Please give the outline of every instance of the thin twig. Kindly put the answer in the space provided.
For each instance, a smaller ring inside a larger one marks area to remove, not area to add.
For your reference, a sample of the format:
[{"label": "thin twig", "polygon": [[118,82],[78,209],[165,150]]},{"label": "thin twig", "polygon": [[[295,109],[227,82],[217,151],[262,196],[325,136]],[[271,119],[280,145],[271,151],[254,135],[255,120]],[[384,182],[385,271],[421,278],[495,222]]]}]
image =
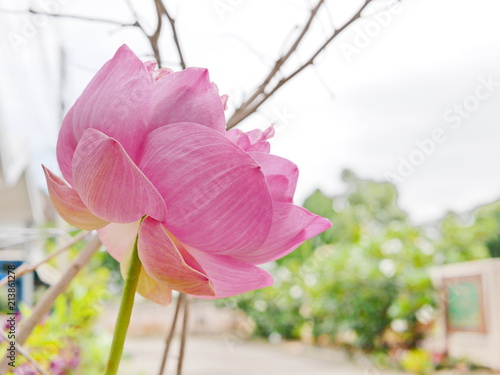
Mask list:
[{"label": "thin twig", "polygon": [[162,13],[162,5],[160,0],[155,0],[155,4],[157,15],[157,27],[154,33],[148,37],[149,40],[157,61],[158,67],[161,68],[162,64],[160,50],[158,44],[159,39],[163,23]]},{"label": "thin twig", "polygon": [[183,298],[184,300],[183,305],[184,309],[183,316],[183,323],[182,327],[180,347],[178,363],[177,370],[177,375],[182,375],[182,371],[185,354],[185,348],[187,337],[188,326],[189,312],[189,301],[186,295],[180,294],[179,298]]},{"label": "thin twig", "polygon": [[157,17],[157,26],[153,34],[149,34],[143,26],[139,20],[138,16],[129,0],[126,0],[127,5],[136,19],[135,24],[142,32],[145,35],[149,42],[153,51],[158,67],[161,68],[162,66],[162,61],[159,47],[158,42],[161,32],[163,22],[162,17],[163,10],[162,5],[158,0],[154,0],[156,9]]},{"label": "thin twig", "polygon": [[137,22],[131,23],[125,23],[120,21],[109,19],[88,17],[76,15],[64,14],[53,13],[38,11],[29,7],[27,10],[2,9],[0,9],[0,13],[11,14],[24,14],[29,13],[37,15],[44,15],[49,17],[58,18],[67,18],[80,20],[85,21],[104,23],[116,25],[123,27],[137,27],[139,26]]},{"label": "thin twig", "polygon": [[[26,263],[22,264],[13,271],[15,275],[16,279],[18,279],[24,275],[31,272],[35,271],[39,266],[49,261],[55,257],[59,255],[70,248],[89,234],[91,232],[83,231],[83,232],[74,237],[74,239],[69,243],[61,247],[54,252],[50,254],[40,261],[33,265]],[[0,288],[8,284],[9,275],[6,275],[0,282]]]},{"label": "thin twig", "polygon": [[152,35],[148,34],[140,22],[132,6],[128,0],[127,3],[136,19],[134,22],[127,23],[111,19],[89,17],[76,15],[53,13],[38,11],[32,8],[28,8],[27,10],[5,9],[0,9],[0,13],[11,14],[24,14],[29,13],[37,15],[42,15],[55,18],[67,18],[94,22],[105,23],[115,25],[122,27],[136,27],[140,29],[149,41],[159,68],[162,68],[162,62],[161,55],[158,43],[160,37],[163,21],[162,16],[165,15],[169,21],[172,30],[174,42],[179,55],[180,62],[179,63],[182,69],[186,69],[186,63],[183,54],[177,30],[175,24],[175,20],[170,14],[164,4],[159,0],[154,0],[157,14],[157,26]]},{"label": "thin twig", "polygon": [[[39,363],[31,357],[27,349],[17,343],[14,343],[15,349],[16,351],[26,358],[26,359],[40,374],[45,375],[50,375],[48,372],[43,369]],[[0,335],[6,342],[10,342],[10,341],[5,333],[1,329],[0,331]]]},{"label": "thin twig", "polygon": [[186,69],[186,64],[185,60],[183,56],[182,50],[177,31],[175,24],[175,19],[171,16],[162,0],[159,0],[163,13],[164,13],[169,21],[172,31],[174,42],[176,46],[179,57],[180,63],[180,65],[182,69]]},{"label": "thin twig", "polygon": [[19,245],[26,244],[39,241],[43,239],[49,239],[57,237],[60,237],[66,240],[71,240],[72,238],[67,232],[61,229],[57,228],[11,228],[9,229],[0,229],[0,233],[6,233],[9,235],[19,236],[23,236],[22,240],[7,242],[3,240],[0,244],[0,250]]},{"label": "thin twig", "polygon": [[163,375],[165,370],[169,352],[172,340],[174,336],[178,318],[179,313],[183,300],[181,293],[178,297],[175,311],[174,315],[169,332],[166,339],[165,348],[162,359],[161,366],[159,371],[159,375]]},{"label": "thin twig", "polygon": [[325,0],[319,0],[316,6],[312,9],[309,17],[305,25],[295,41],[286,53],[278,59],[273,67],[262,83],[248,99],[237,109],[228,122],[228,129],[237,124],[235,122],[233,126],[234,119],[240,114],[244,112],[247,108],[250,105],[262,94],[263,94],[266,88],[273,78],[297,48],[309,29],[320,8],[324,3]]},{"label": "thin twig", "polygon": [[313,64],[315,60],[336,37],[344,30],[355,21],[360,18],[363,11],[372,0],[365,0],[365,2],[354,16],[341,27],[335,30],[332,34],[314,53],[310,58],[289,75],[280,79],[270,90],[266,90],[272,80],[278,73],[280,69],[297,48],[309,28],[312,21],[316,15],[324,0],[320,0],[316,6],[311,12],[311,14],[303,30],[288,52],[281,58],[275,64],[268,75],[260,86],[258,86],[253,95],[249,98],[236,110],[228,121],[227,129],[234,127],[253,113],[277,91],[284,85],[300,73],[307,67]]},{"label": "thin twig", "polygon": [[260,94],[264,93],[265,89],[272,79],[293,53],[298,47],[301,42],[308,31],[312,22],[317,14],[320,8],[323,4],[325,0],[320,0],[317,4],[312,10],[308,20],[301,32],[286,54],[279,58],[261,85],[257,89],[253,95],[240,107],[242,111],[257,98]]},{"label": "thin twig", "polygon": [[[63,293],[69,284],[77,274],[90,260],[93,254],[98,250],[101,245],[99,238],[95,235],[88,243],[84,249],[80,252],[78,256],[71,264],[58,282],[50,287],[45,293],[42,298],[35,307],[31,315],[28,319],[24,320],[16,340],[19,345],[23,345],[40,320],[49,312],[55,301],[58,296]],[[6,370],[8,360],[5,356],[0,364],[0,374]]]}]

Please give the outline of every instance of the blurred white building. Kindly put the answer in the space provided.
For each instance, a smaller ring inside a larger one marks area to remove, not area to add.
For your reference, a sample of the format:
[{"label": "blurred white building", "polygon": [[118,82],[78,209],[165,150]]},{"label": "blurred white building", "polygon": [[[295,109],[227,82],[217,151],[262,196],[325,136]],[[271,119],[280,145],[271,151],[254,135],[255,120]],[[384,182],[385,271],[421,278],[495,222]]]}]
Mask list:
[{"label": "blurred white building", "polygon": [[[23,261],[33,261],[41,256],[43,240],[49,237],[64,235],[63,231],[43,228],[43,224],[50,218],[54,219],[54,212],[44,191],[40,160],[51,160],[61,114],[60,95],[61,87],[53,87],[53,82],[59,82],[61,61],[55,61],[53,56],[58,56],[55,33],[46,20],[41,19],[35,20],[31,15],[7,14],[0,14],[0,262]],[[23,279],[23,300],[29,304],[32,299],[33,275],[26,275]],[[12,2],[0,1],[0,7],[12,9]]]}]

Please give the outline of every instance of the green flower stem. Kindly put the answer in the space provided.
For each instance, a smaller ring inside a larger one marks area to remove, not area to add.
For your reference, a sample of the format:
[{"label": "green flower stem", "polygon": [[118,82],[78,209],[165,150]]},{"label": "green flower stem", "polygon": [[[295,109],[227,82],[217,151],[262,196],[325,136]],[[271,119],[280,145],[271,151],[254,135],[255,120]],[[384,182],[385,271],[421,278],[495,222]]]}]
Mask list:
[{"label": "green flower stem", "polygon": [[141,269],[141,263],[138,254],[137,242],[138,238],[136,237],[127,273],[120,307],[116,324],[110,353],[106,369],[105,375],[115,375],[117,374],[123,350],[125,340],[130,321],[135,295]]}]

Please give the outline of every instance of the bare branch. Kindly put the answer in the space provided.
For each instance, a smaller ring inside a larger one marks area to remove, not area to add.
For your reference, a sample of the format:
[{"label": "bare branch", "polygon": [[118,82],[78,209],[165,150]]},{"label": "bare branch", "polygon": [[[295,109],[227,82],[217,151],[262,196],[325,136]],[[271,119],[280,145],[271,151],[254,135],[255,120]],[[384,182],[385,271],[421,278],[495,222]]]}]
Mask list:
[{"label": "bare branch", "polygon": [[260,95],[264,93],[266,88],[273,78],[288,59],[298,47],[300,43],[308,31],[312,22],[317,14],[320,8],[324,4],[324,0],[319,0],[316,6],[312,10],[308,20],[306,24],[301,32],[286,54],[279,58],[267,76],[262,83],[256,90],[253,95],[249,98],[237,109],[228,122],[228,129],[229,129],[238,123],[233,121],[236,118],[247,110],[247,109]]},{"label": "bare branch", "polygon": [[[46,257],[37,263],[33,265],[26,263],[22,264],[13,271],[18,279],[19,278],[26,274],[34,271],[41,265],[49,261],[62,253],[67,250],[75,244],[81,240],[90,233],[86,231],[84,231],[74,238],[73,241],[61,247],[57,250]],[[8,274],[0,282],[0,288],[8,284]]]},{"label": "bare branch", "polygon": [[130,1],[126,0],[126,2],[133,15],[136,19],[135,24],[147,38],[150,44],[158,66],[161,68],[162,62],[160,51],[158,46],[158,42],[161,31],[162,25],[162,19],[161,8],[159,7],[158,0],[155,0],[155,3],[157,15],[157,27],[153,34],[148,34],[143,26],[139,20],[139,18],[132,5]]},{"label": "bare branch", "polygon": [[182,69],[186,69],[186,64],[183,55],[177,31],[175,24],[175,19],[171,16],[162,0],[158,0],[162,8],[163,13],[165,14],[171,26],[174,42],[176,46],[180,61],[180,65]]},{"label": "bare branch", "polygon": [[160,369],[158,374],[163,375],[165,370],[168,357],[169,351],[176,327],[179,313],[181,306],[183,302],[183,298],[181,297],[182,293],[178,297],[175,311],[172,323],[168,334],[166,339],[165,348],[163,355]]},{"label": "bare branch", "polygon": [[[17,343],[15,343],[15,350],[27,359],[30,363],[40,374],[45,375],[50,375],[49,373],[42,368],[40,364],[35,361],[30,355],[27,349]],[[0,335],[6,342],[10,342],[12,340],[9,340],[6,334],[1,330],[0,331]]]},{"label": "bare branch", "polygon": [[137,22],[131,23],[125,23],[120,21],[109,19],[88,17],[76,15],[64,14],[53,13],[38,11],[32,8],[25,10],[0,9],[0,13],[9,14],[25,14],[29,13],[37,15],[44,15],[49,17],[58,18],[67,18],[79,20],[111,24],[123,27],[137,27],[139,26]]},{"label": "bare branch", "polygon": [[[93,254],[98,250],[101,245],[99,238],[95,235],[89,242],[84,249],[80,252],[78,256],[71,264],[58,282],[50,287],[35,307],[31,315],[28,319],[24,320],[16,340],[19,345],[23,345],[38,323],[50,310],[58,296],[64,292],[69,284],[82,268],[88,264]],[[0,373],[5,373],[8,364],[7,353],[0,364]]]},{"label": "bare branch", "polygon": [[177,30],[175,26],[175,20],[170,14],[161,0],[154,0],[157,14],[157,26],[155,31],[151,35],[147,33],[145,29],[140,22],[130,2],[126,1],[136,19],[132,24],[111,19],[87,17],[76,15],[52,13],[40,11],[30,8],[26,10],[0,9],[0,13],[11,14],[29,14],[42,15],[55,18],[64,18],[75,19],[85,21],[104,23],[115,25],[122,27],[135,27],[139,28],[149,41],[159,68],[162,68],[162,61],[160,51],[158,44],[162,28],[163,20],[162,16],[165,15],[169,21],[172,30],[174,42],[179,55],[180,62],[179,63],[182,69],[186,69],[186,65],[181,46]]},{"label": "bare branch", "polygon": [[157,27],[154,33],[148,37],[149,40],[157,61],[158,67],[161,68],[162,66],[161,56],[158,44],[159,39],[161,32],[163,22],[161,0],[155,0],[155,4],[157,15]]},{"label": "bare branch", "polygon": [[163,15],[165,15],[169,21],[173,34],[173,38],[179,55],[180,65],[184,70],[186,68],[186,64],[183,55],[175,23],[175,20],[170,14],[161,0],[154,0],[155,4],[157,19],[157,26],[153,34],[148,34],[145,30],[138,18],[138,17],[129,0],[126,1],[133,14],[136,18],[136,25],[143,33],[147,37],[152,49],[159,68],[162,68],[162,60],[159,45],[159,40],[163,25]]},{"label": "bare branch", "polygon": [[183,363],[185,355],[185,348],[187,337],[188,326],[189,312],[189,303],[188,296],[181,293],[179,298],[183,298],[183,305],[184,309],[183,314],[183,322],[181,334],[181,338],[179,356],[177,370],[177,375],[182,375]]},{"label": "bare branch", "polygon": [[227,129],[234,127],[253,113],[277,91],[284,85],[300,73],[307,67],[313,64],[315,60],[336,37],[351,24],[361,17],[363,11],[372,0],[365,0],[365,2],[352,18],[341,27],[335,30],[332,34],[315,52],[311,57],[294,71],[285,77],[281,78],[271,89],[267,90],[269,85],[279,72],[281,67],[295,51],[309,28],[314,18],[324,1],[320,0],[316,6],[311,12],[311,14],[303,30],[288,52],[283,57],[279,59],[261,85],[255,90],[254,94],[241,105],[233,114],[228,121]]},{"label": "bare branch", "polygon": [[[14,240],[7,242],[3,239],[0,243],[0,250],[19,245],[24,245],[33,242],[37,242],[43,239],[48,239],[53,238],[60,237],[66,240],[71,240],[72,238],[66,231],[56,228],[0,228],[0,238],[2,233],[6,233],[10,236],[14,236]],[[22,240],[15,238],[22,236]]]}]

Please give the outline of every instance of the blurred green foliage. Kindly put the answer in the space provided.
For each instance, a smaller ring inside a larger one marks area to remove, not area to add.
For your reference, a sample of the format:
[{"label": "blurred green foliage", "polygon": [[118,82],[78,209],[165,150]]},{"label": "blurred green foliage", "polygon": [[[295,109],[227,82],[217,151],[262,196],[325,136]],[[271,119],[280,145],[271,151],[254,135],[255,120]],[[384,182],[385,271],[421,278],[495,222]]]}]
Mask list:
[{"label": "blurred green foliage", "polygon": [[450,214],[440,223],[419,227],[411,225],[406,214],[397,206],[397,190],[390,183],[362,180],[350,171],[344,171],[342,177],[347,186],[346,193],[330,198],[318,190],[306,200],[304,206],[310,211],[330,219],[333,225],[330,229],[305,243],[295,251],[271,265],[275,280],[274,286],[219,302],[242,309],[254,322],[256,335],[266,337],[279,335],[288,339],[302,338],[314,342],[339,344],[368,351],[386,350],[392,348],[414,349],[434,318],[437,297],[428,274],[429,267],[440,264],[484,258],[499,251],[500,239],[500,203],[480,208],[466,223],[460,215]]},{"label": "blurred green foliage", "polygon": [[471,213],[459,215],[452,213],[448,214],[442,222],[440,228],[441,238],[437,245],[444,256],[445,263],[451,263],[483,258],[500,256],[500,202],[496,202],[479,208]]},{"label": "blurred green foliage", "polygon": [[430,355],[426,351],[419,349],[413,349],[413,350],[406,352],[404,356],[401,361],[403,369],[414,374],[425,375],[430,373],[434,370],[432,363]]},{"label": "blurred green foliage", "polygon": [[[100,252],[94,256],[89,266],[83,269],[71,283],[66,291],[57,298],[53,307],[48,315],[37,325],[24,346],[30,353],[34,360],[54,374],[71,375],[102,373],[105,367],[106,353],[110,339],[96,328],[95,324],[103,308],[104,303],[110,299],[111,295],[107,289],[111,271],[102,266],[103,258],[107,257],[106,253]],[[17,356],[15,374],[22,373],[24,367],[31,368],[22,356]],[[22,325],[22,320],[31,314],[31,310],[25,306],[21,306],[21,317],[16,321]],[[84,243],[78,243],[68,255],[69,259],[75,257]]]}]

